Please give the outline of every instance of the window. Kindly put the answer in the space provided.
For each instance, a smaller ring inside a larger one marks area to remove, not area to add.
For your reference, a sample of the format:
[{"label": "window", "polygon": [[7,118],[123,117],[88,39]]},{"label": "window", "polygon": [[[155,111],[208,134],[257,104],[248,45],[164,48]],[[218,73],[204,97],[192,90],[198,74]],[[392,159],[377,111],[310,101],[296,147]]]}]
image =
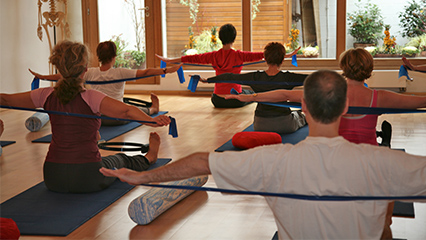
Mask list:
[{"label": "window", "polygon": [[[202,53],[217,50],[220,46],[213,44],[210,37],[217,32],[220,26],[227,23],[232,23],[236,28],[238,33],[233,48],[251,51],[262,51],[266,44],[273,41],[285,44],[289,43],[286,47],[289,51],[301,46],[300,57],[336,58],[336,0],[325,1],[311,0],[294,0],[289,2],[281,0],[267,0],[247,1],[235,0],[231,1],[209,0],[186,1],[174,0],[165,0],[165,14],[163,18],[165,29],[164,48],[165,54],[169,57],[177,57],[189,53]],[[289,40],[288,36],[293,36],[293,41]],[[292,35],[290,31],[297,33]]]},{"label": "window", "polygon": [[426,14],[425,10],[426,4],[424,1],[416,0],[411,1],[399,0],[392,1],[392,5],[385,1],[375,0],[364,0],[360,1],[347,1],[347,28],[348,34],[346,40],[346,49],[358,46],[368,47],[369,50],[376,59],[387,58],[395,58],[400,59],[402,56],[420,58],[424,57],[426,49]]}]

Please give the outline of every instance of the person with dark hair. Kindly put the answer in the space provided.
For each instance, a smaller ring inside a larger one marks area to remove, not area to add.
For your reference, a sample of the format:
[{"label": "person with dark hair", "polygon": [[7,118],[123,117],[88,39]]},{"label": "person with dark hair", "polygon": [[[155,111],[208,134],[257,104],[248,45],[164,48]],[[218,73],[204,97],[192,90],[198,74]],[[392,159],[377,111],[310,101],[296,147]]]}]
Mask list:
[{"label": "person with dark hair", "polygon": [[[260,82],[286,82],[303,84],[303,82],[308,75],[292,73],[288,71],[284,72],[280,70],[284,60],[286,51],[284,46],[280,43],[276,42],[269,42],[264,48],[264,57],[268,66],[267,70],[263,71],[259,71],[241,74],[226,73],[206,79],[209,81],[222,80],[253,81],[254,83],[248,85],[254,90],[255,94],[225,95],[225,99],[236,99],[240,101],[247,102],[257,101],[257,95],[260,93],[278,89],[283,89],[292,90],[295,86],[290,84],[286,85],[258,84]],[[255,112],[253,124],[255,131],[276,132],[280,134],[291,133],[306,125],[305,117],[301,111],[293,111],[287,107],[280,107],[259,103],[258,102]],[[293,100],[300,102],[302,93],[299,96],[295,96]]]},{"label": "person with dark hair", "polygon": [[[131,69],[123,68],[114,68],[117,52],[115,43],[111,41],[106,41],[98,44],[96,51],[101,66],[97,67],[89,68],[82,78],[86,81],[110,81],[119,79],[136,78],[153,75],[158,75],[176,72],[180,67],[180,65],[176,65],[166,68]],[[110,97],[120,101],[123,101],[125,82],[116,82],[118,83],[106,84],[97,84],[91,85],[91,88],[104,93]],[[142,104],[140,109],[150,116],[159,112],[159,99],[155,94],[151,94],[151,103]],[[62,77],[60,73],[52,75],[41,75],[30,70],[33,75],[41,79],[58,80]],[[127,121],[112,120],[102,119],[102,125],[106,125],[110,126],[127,124]]]},{"label": "person with dark hair", "polygon": [[[309,137],[296,144],[280,144],[261,146],[244,151],[208,152],[197,152],[152,171],[136,172],[125,168],[114,170],[103,168],[99,171],[106,176],[112,176],[134,185],[179,180],[201,175],[212,174],[215,184],[220,188],[232,190],[274,193],[283,193],[312,196],[311,201],[281,197],[264,196],[273,213],[278,230],[278,239],[379,239],[382,235],[389,200],[323,201],[314,201],[317,196],[343,196],[347,197],[366,196],[424,196],[426,192],[426,157],[410,155],[402,151],[366,144],[354,144],[339,136],[338,131],[341,117],[348,109],[346,80],[334,71],[320,70],[307,77],[304,83],[304,96],[302,100],[302,107],[309,125]],[[317,109],[327,105],[329,110],[323,111]]]},{"label": "person with dark hair", "polygon": [[[101,158],[97,143],[99,139],[99,130],[101,123],[100,118],[89,118],[55,114],[49,114],[52,132],[52,138],[43,168],[44,180],[47,188],[52,191],[59,192],[82,193],[99,191],[111,185],[116,179],[103,176],[98,171],[100,167],[114,168],[125,167],[139,171],[146,170],[151,164],[156,162],[160,143],[160,138],[158,134],[152,132],[149,139],[149,150],[145,156],[141,155],[129,156],[121,153]],[[152,118],[136,107],[124,103],[93,89],[85,89],[83,76],[86,71],[89,60],[89,55],[86,46],[78,42],[64,41],[55,46],[49,59],[51,64],[57,68],[61,77],[54,87],[41,88],[27,92],[12,94],[0,94],[0,105],[28,108],[42,108],[49,111],[90,115],[94,117],[104,114],[111,117],[153,122],[143,124],[154,127],[167,126],[171,121],[169,117],[162,115]]]},{"label": "person with dark hair", "polygon": [[[219,32],[219,38],[224,46],[217,51],[214,51],[202,54],[188,55],[176,58],[167,58],[157,55],[158,58],[167,63],[175,63],[180,62],[185,63],[212,64],[214,68],[216,75],[219,75],[225,73],[232,73],[239,74],[243,67],[241,65],[247,62],[261,61],[264,57],[264,52],[253,52],[234,50],[232,46],[238,33],[232,24],[226,24],[221,26]],[[250,103],[240,101],[235,99],[225,99],[218,95],[230,94],[231,90],[234,89],[239,93],[248,94],[254,93],[251,91],[242,89],[241,85],[233,83],[215,83],[211,101],[216,108],[237,108],[245,106]],[[293,54],[289,54],[286,58],[298,52],[296,50]]]}]

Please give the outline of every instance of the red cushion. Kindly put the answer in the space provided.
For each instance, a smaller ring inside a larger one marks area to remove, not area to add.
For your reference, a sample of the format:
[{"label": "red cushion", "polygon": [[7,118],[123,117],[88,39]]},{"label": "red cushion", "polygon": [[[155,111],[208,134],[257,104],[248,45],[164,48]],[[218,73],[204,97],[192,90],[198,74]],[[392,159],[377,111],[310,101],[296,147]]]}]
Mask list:
[{"label": "red cushion", "polygon": [[232,141],[233,146],[242,149],[246,149],[253,148],[258,146],[275,144],[282,143],[282,141],[281,137],[278,133],[272,132],[240,132],[238,133],[237,133],[233,136]]},{"label": "red cushion", "polygon": [[0,239],[19,239],[20,236],[20,232],[16,224],[12,219],[6,218],[0,218]]}]

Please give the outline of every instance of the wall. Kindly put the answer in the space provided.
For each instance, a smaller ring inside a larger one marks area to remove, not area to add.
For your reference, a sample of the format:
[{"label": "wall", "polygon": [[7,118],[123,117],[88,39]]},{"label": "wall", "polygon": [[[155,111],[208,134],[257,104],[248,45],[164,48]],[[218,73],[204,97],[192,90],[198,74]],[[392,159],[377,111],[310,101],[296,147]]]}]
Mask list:
[{"label": "wall", "polygon": [[[49,74],[49,69],[48,60],[50,53],[46,32],[43,30],[42,42],[37,36],[38,18],[38,8],[37,1],[33,0],[0,0],[0,71],[1,75],[0,84],[1,92],[6,93],[11,93],[29,91],[33,76],[28,70],[29,68],[42,74]],[[68,3],[69,18],[68,18],[72,34],[70,39],[82,41],[81,14],[81,6],[80,1],[73,0]],[[48,11],[48,3],[42,4],[42,12]],[[41,86],[49,86],[48,82],[42,81]]]},{"label": "wall", "polygon": [[37,22],[38,11],[37,2],[33,0],[1,0],[0,3],[0,59],[0,67],[1,77],[0,82],[1,92],[10,93],[30,90],[30,84],[33,77],[28,70],[28,67],[36,71],[44,73],[48,73],[49,69],[47,64],[49,53],[49,46],[45,37],[43,42],[38,39],[37,34]]}]

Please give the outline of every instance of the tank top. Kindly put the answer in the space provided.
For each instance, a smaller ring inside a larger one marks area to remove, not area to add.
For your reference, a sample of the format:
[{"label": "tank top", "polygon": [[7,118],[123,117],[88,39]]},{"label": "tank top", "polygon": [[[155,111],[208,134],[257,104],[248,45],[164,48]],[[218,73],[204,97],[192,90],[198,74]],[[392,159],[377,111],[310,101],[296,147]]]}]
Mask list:
[{"label": "tank top", "polygon": [[[365,143],[374,145],[378,145],[377,141],[376,132],[376,127],[377,123],[378,115],[368,114],[369,115],[364,115],[352,117],[347,117],[343,116],[340,123],[339,130],[339,135],[343,136],[346,139],[351,142],[358,143]],[[377,91],[373,89],[371,104],[370,102],[370,107],[377,107]]]}]

